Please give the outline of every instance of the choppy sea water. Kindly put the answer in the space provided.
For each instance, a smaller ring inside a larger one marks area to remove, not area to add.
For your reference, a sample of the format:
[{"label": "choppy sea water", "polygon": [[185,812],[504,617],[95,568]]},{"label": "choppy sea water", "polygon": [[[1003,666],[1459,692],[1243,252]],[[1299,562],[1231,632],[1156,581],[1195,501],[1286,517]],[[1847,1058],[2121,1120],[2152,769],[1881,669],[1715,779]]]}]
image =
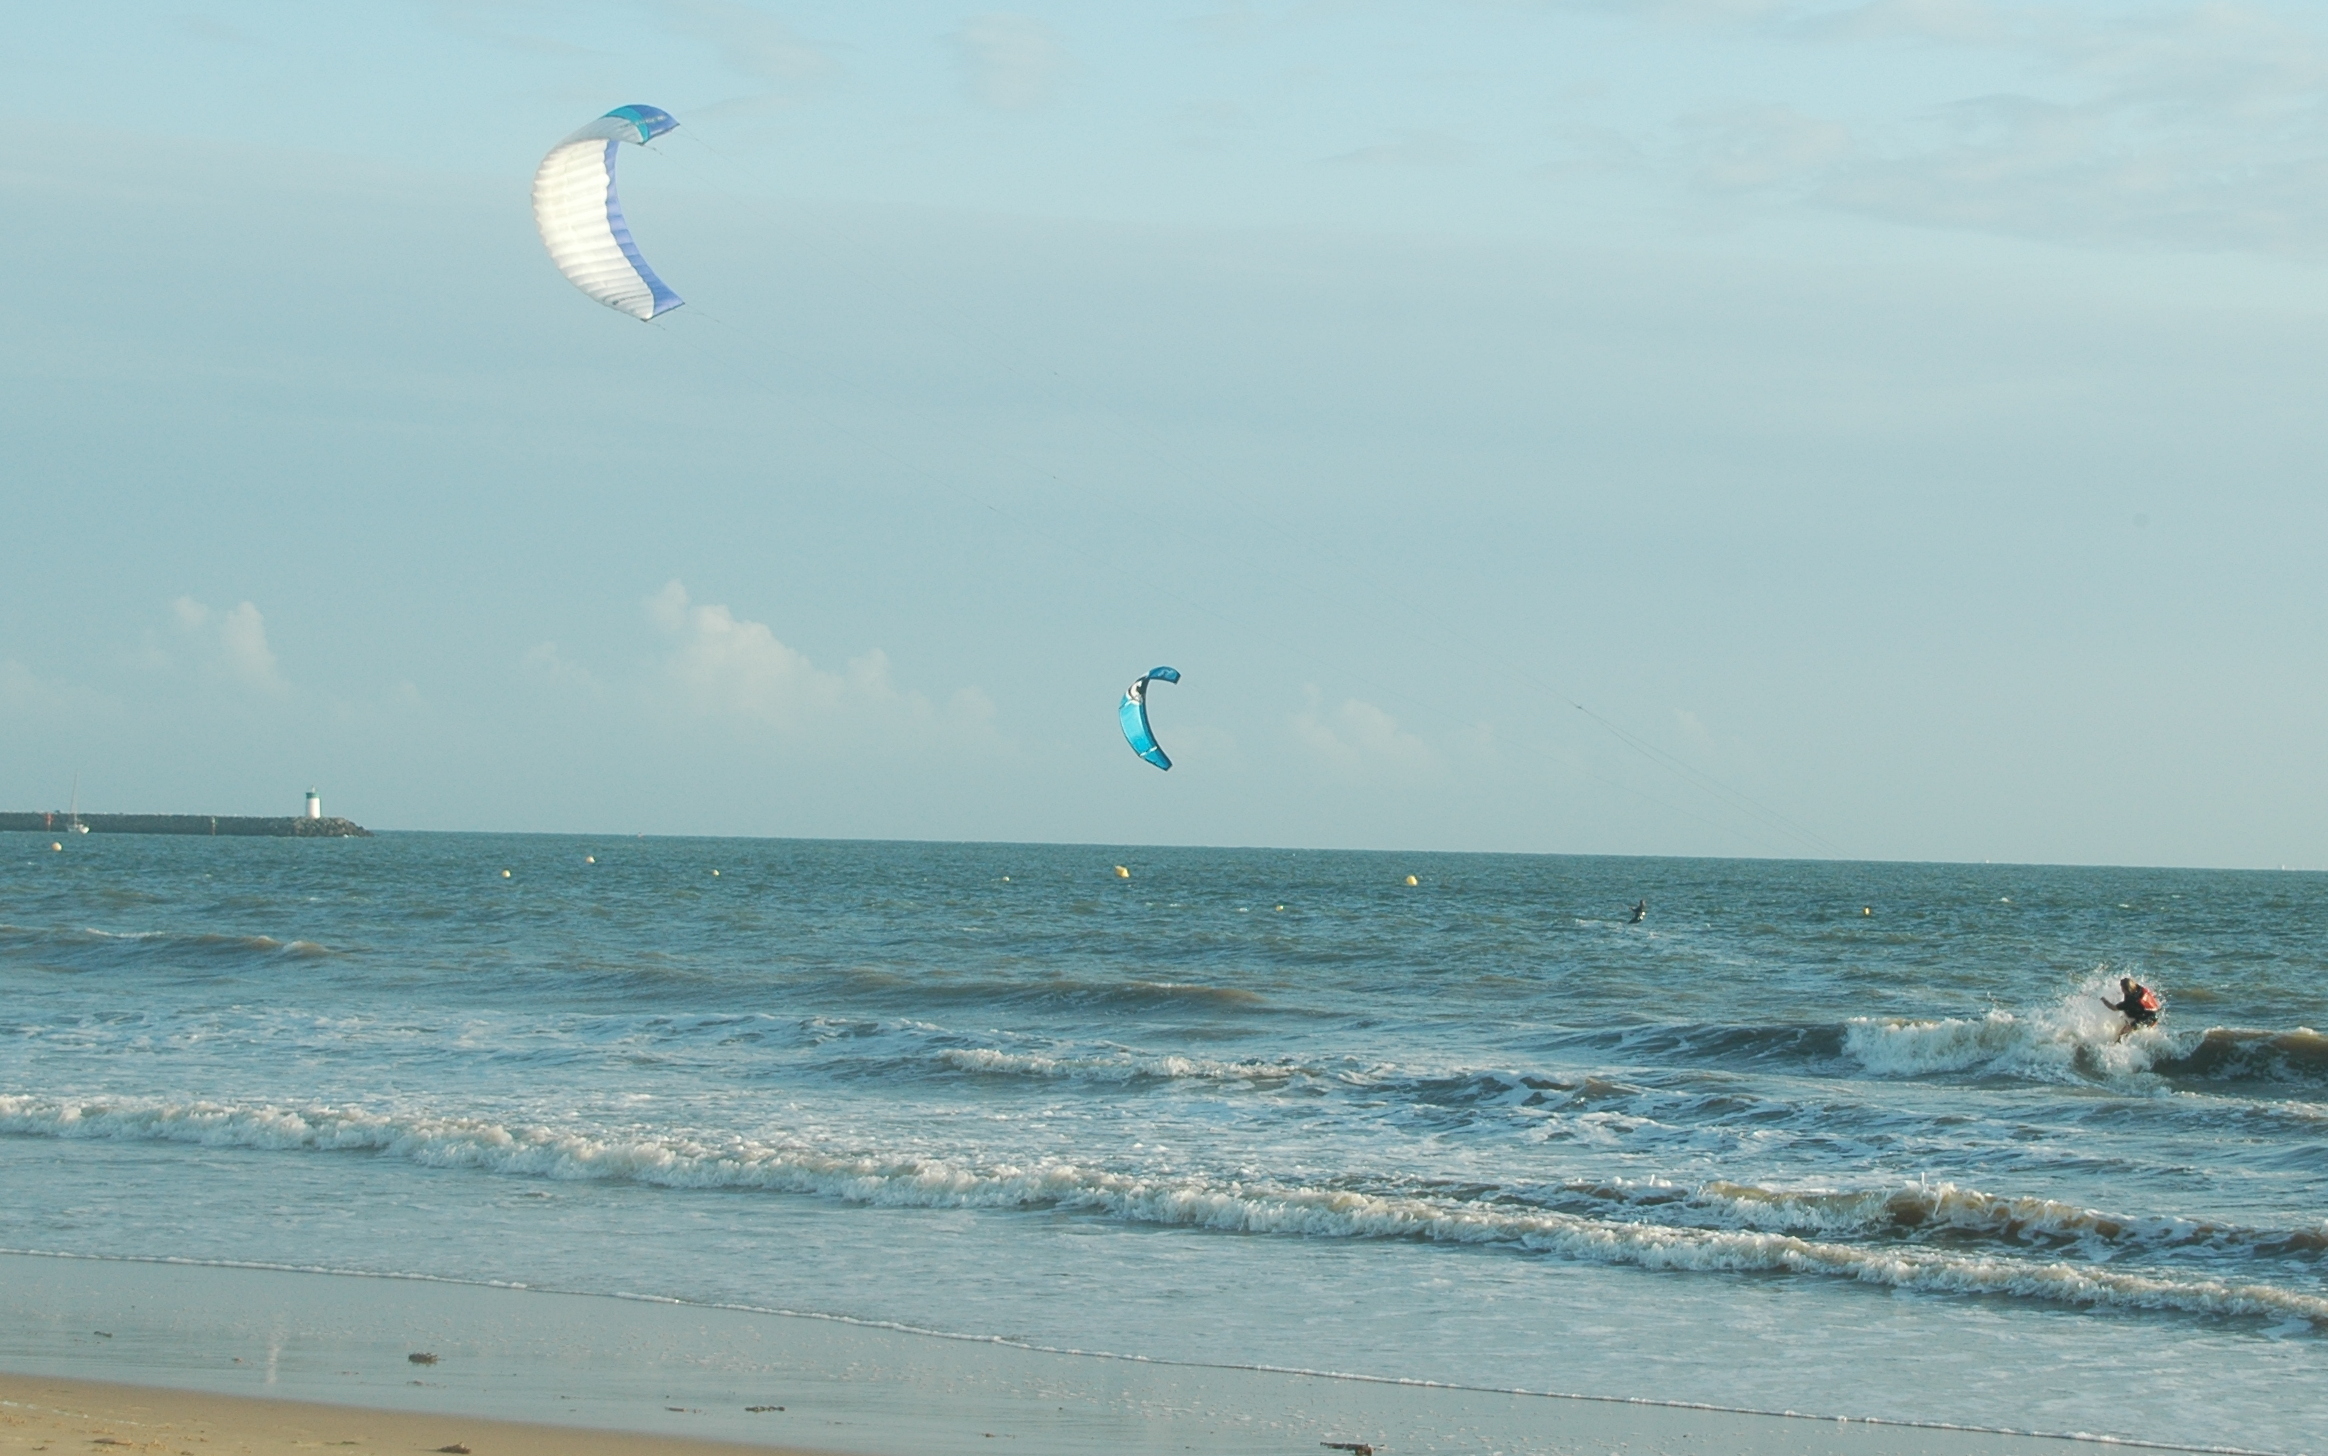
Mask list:
[{"label": "choppy sea water", "polygon": [[[804,1311],[1151,1357],[2305,1451],[2328,1421],[2328,1037],[2328,876],[2194,871],[415,834],[332,842],[0,835],[0,1248],[414,1274]],[[2165,1025],[2122,1038],[2098,999],[2126,972],[2166,994]]]}]

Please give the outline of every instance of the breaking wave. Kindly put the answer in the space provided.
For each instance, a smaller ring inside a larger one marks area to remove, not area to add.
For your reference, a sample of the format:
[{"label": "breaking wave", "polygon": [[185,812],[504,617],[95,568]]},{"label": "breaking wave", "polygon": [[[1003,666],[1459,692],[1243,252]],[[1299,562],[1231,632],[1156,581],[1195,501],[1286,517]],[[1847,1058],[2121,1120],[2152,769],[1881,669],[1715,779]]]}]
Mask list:
[{"label": "breaking wave", "polygon": [[2127,1217],[2047,1198],[2001,1196],[1944,1182],[1912,1184],[1890,1189],[1825,1191],[1776,1190],[1717,1181],[1702,1185],[1688,1195],[1693,1205],[1718,1209],[1741,1225],[1778,1231],[1864,1237],[1929,1235],[1972,1236],[2008,1245],[2081,1249],[2091,1257],[2108,1257],[2121,1251],[2191,1249],[2240,1256],[2320,1255],[2328,1252],[2328,1220],[2292,1229],[2254,1229],[2228,1223],[2167,1216]]},{"label": "breaking wave", "polygon": [[2102,993],[2113,988],[2111,976],[2098,972],[2055,1005],[2026,1015],[1999,1008],[1978,1019],[1854,1019],[1843,1028],[1842,1051],[1869,1074],[1906,1078],[1959,1075],[2065,1082],[2161,1083],[2227,1087],[2256,1084],[2328,1085],[2328,1039],[2306,1027],[2280,1032],[2211,1028],[2192,1033],[2156,1026],[2125,1032],[2122,1018],[2102,1004]]},{"label": "breaking wave", "polygon": [[1280,1084],[1308,1070],[1292,1062],[1227,1061],[1171,1055],[1145,1055],[1128,1051],[1097,1055],[1053,1055],[973,1047],[943,1049],[936,1054],[937,1063],[951,1070],[979,1075],[1117,1083],[1194,1081],[1234,1084]]},{"label": "breaking wave", "polygon": [[[2009,1199],[1944,1186],[1861,1193],[1790,1193],[1717,1183],[1694,1189],[1609,1185],[1558,1189],[1555,1208],[1502,1189],[1474,1189],[1468,1196],[1115,1172],[1061,1160],[981,1162],[918,1154],[837,1151],[807,1142],[720,1136],[625,1137],[543,1126],[508,1126],[485,1119],[388,1114],[333,1108],[100,1098],[66,1100],[0,1095],[0,1134],[177,1143],[268,1151],[355,1151],[507,1176],[632,1183],[677,1189],[748,1189],[826,1197],[873,1206],[1067,1210],[1145,1224],[1250,1233],[1504,1246],[1567,1259],[1674,1272],[1784,1273],[1837,1278],[1926,1293],[2007,1296],[2069,1305],[2300,1321],[2328,1330],[2328,1296],[2161,1266],[2132,1269],[1998,1251],[1965,1251],[1892,1238],[1849,1240],[1943,1225],[2033,1247],[2090,1242],[2165,1246],[2239,1242],[2256,1251],[2317,1252],[2328,1245],[2328,1225],[2288,1232],[2236,1231],[2193,1222],[2120,1219],[2043,1200]],[[1602,1212],[1576,1211],[1576,1199],[1600,1200]],[[1651,1218],[1664,1205],[1682,1217]]]},{"label": "breaking wave", "polygon": [[1135,1011],[1183,1011],[1193,1014],[1227,1014],[1273,1009],[1265,994],[1245,987],[1143,979],[1119,980],[1060,974],[1014,979],[971,977],[938,979],[875,967],[856,967],[836,977],[834,982],[854,994],[895,1001],[917,1010],[933,1006],[1048,1007]]},{"label": "breaking wave", "polygon": [[123,957],[141,960],[177,958],[191,965],[214,965],[221,962],[271,958],[318,959],[340,953],[307,938],[285,941],[269,935],[216,932],[146,931],[115,932],[94,928],[39,928],[0,923],[0,945],[32,946],[68,961],[87,961],[98,964]]},{"label": "breaking wave", "polygon": [[2328,1085],[2328,1037],[2307,1027],[2282,1032],[2211,1028],[2187,1047],[2175,1042],[2176,1049],[2154,1061],[2152,1071],[2172,1078],[2231,1084],[2291,1084],[2316,1088]]}]

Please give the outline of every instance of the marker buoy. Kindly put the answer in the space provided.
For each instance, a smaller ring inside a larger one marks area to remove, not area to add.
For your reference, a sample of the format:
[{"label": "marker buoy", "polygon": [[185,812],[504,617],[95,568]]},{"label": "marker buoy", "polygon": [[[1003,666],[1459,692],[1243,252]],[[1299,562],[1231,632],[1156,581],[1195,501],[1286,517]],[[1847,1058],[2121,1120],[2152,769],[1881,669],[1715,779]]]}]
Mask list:
[{"label": "marker buoy", "polygon": [[586,863],[594,865],[596,861],[594,856],[586,856]]},{"label": "marker buoy", "polygon": [[1114,866],[1114,872],[1117,878],[1122,879],[1126,879],[1130,878],[1130,873],[1127,867],[1120,865]]},{"label": "marker buoy", "polygon": [[506,868],[501,871],[501,878],[511,878],[512,872]]},{"label": "marker buoy", "polygon": [[713,869],[711,873],[713,877],[720,877],[721,871],[717,869]]},{"label": "marker buoy", "polygon": [[1863,907],[1862,913],[1863,917],[1872,915],[1872,907]]},{"label": "marker buoy", "polygon": [[1417,876],[1410,874],[1405,877],[1405,884],[1409,886],[1419,886],[1419,880]]},{"label": "marker buoy", "polygon": [[52,851],[57,851],[61,852],[62,846],[61,842],[52,842],[51,847]]}]

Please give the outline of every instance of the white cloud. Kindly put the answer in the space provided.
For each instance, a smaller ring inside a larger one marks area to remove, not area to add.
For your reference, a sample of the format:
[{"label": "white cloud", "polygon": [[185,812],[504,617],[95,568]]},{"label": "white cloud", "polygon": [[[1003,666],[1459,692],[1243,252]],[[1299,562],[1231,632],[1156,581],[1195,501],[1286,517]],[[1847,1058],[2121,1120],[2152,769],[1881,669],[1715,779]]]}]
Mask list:
[{"label": "white cloud", "polygon": [[247,600],[224,612],[216,612],[189,596],[181,596],[170,604],[179,634],[191,645],[198,666],[206,676],[271,696],[289,692],[289,685],[279,672],[277,659],[268,642],[263,616],[253,603]]},{"label": "white cloud", "polygon": [[0,710],[55,710],[67,707],[78,694],[72,690],[42,679],[16,659],[0,659]]},{"label": "white cloud", "polygon": [[710,43],[724,64],[739,73],[784,91],[802,88],[821,80],[831,68],[831,59],[781,21],[737,0],[664,0],[660,8],[672,30]]},{"label": "white cloud", "polygon": [[[736,716],[780,727],[792,727],[809,717],[829,714],[841,705],[851,685],[849,678],[817,669],[806,656],[778,640],[765,624],[739,619],[724,605],[692,605],[682,584],[674,580],[646,603],[650,619],[678,641],[664,668],[686,703],[704,716]],[[887,665],[878,652],[857,674],[867,686],[883,684]]]},{"label": "white cloud", "polygon": [[1684,743],[1702,753],[1711,751],[1715,745],[1714,736],[1695,712],[1676,708],[1674,715],[1676,726]]},{"label": "white cloud", "polygon": [[1468,143],[1443,133],[1425,131],[1411,133],[1400,141],[1377,144],[1321,159],[1325,165],[1422,169],[1438,169],[1462,164],[1471,158],[1475,149]]},{"label": "white cloud", "polygon": [[877,648],[849,661],[841,672],[827,671],[776,637],[767,624],[740,618],[724,605],[694,604],[682,583],[674,580],[645,602],[647,614],[671,641],[660,667],[666,696],[698,717],[790,731],[858,734],[920,729],[992,738],[993,703],[975,687],[955,691],[941,710],[921,693],[901,689],[893,682],[888,657]]},{"label": "white cloud", "polygon": [[1854,38],[1932,40],[1961,45],[1992,46],[2010,42],[2014,28],[2009,18],[1986,0],[1872,0],[1868,3],[1816,17],[1807,22],[1808,28],[1825,29]]},{"label": "white cloud", "polygon": [[1736,106],[1690,119],[1684,130],[1694,134],[1694,176],[1701,185],[1727,192],[1756,192],[1815,183],[1824,169],[1851,156],[1855,145],[1851,130],[1841,124],[1812,117],[1783,105]]},{"label": "white cloud", "polygon": [[1346,778],[1387,774],[1409,777],[1437,773],[1442,765],[1438,756],[1421,738],[1400,728],[1393,717],[1375,705],[1356,698],[1348,699],[1330,713],[1320,712],[1318,692],[1312,688],[1310,706],[1290,720],[1294,736],[1322,765]]},{"label": "white cloud", "polygon": [[555,642],[544,642],[527,651],[521,666],[527,675],[541,681],[582,690],[595,695],[603,692],[602,684],[586,669],[563,655]]},{"label": "white cloud", "polygon": [[[1986,0],[1877,0],[1837,6],[1825,0],[1668,0],[1645,7],[1659,24],[1708,27],[1744,56],[1760,45],[1827,49],[1822,66],[1883,66],[1899,83],[1846,101],[1831,87],[1757,95],[1778,71],[1736,72],[1729,83],[1749,90],[1722,106],[1629,126],[1622,138],[1661,168],[1707,191],[1772,205],[1812,205],[1916,226],[1979,231],[2092,245],[2254,250],[2307,254],[2328,250],[2328,14],[2223,0],[2172,0],[2144,6],[2063,3],[2002,5]],[[1607,0],[1581,0],[1580,8],[1621,10]],[[1574,170],[1565,156],[1553,175]]]},{"label": "white cloud", "polygon": [[1038,19],[1011,13],[990,13],[972,17],[946,38],[956,54],[969,95],[981,104],[1003,111],[1029,111],[1054,99],[1073,69],[1073,60],[1057,33]]}]

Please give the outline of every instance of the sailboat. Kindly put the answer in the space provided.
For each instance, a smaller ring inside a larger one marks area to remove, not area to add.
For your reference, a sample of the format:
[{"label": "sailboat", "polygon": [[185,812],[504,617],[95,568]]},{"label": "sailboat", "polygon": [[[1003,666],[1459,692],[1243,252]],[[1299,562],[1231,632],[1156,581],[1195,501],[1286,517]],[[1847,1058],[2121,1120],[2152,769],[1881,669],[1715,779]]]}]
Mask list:
[{"label": "sailboat", "polygon": [[68,831],[77,834],[86,834],[90,832],[89,827],[79,821],[77,813],[77,772],[73,781],[71,798],[68,814]]}]

